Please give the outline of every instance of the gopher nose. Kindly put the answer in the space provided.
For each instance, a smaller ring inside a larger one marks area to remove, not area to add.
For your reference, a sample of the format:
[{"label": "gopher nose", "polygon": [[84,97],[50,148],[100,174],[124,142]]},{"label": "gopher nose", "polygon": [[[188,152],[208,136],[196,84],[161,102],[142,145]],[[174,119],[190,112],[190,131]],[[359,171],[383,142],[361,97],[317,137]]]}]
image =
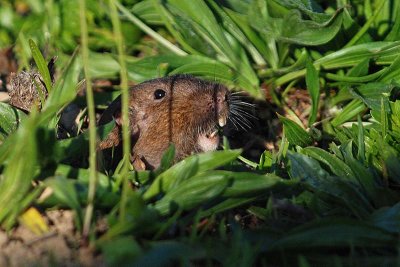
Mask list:
[{"label": "gopher nose", "polygon": [[216,95],[216,101],[217,109],[218,113],[225,109],[228,101],[229,91],[225,88],[219,88]]}]

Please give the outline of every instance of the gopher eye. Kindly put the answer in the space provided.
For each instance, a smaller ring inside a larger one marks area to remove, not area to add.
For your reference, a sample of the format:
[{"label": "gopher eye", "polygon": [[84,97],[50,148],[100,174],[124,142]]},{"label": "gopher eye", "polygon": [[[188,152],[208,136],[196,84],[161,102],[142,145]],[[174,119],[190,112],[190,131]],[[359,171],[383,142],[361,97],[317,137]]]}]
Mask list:
[{"label": "gopher eye", "polygon": [[158,100],[159,99],[163,98],[166,94],[166,93],[165,91],[161,89],[157,89],[154,93],[154,98]]}]

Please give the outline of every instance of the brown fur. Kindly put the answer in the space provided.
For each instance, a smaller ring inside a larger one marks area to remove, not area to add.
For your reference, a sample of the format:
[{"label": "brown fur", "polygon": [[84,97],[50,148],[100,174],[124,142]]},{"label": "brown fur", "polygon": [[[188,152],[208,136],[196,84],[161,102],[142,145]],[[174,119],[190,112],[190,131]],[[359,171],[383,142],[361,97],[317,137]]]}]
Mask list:
[{"label": "brown fur", "polygon": [[[179,160],[193,153],[202,151],[198,144],[199,133],[208,133],[214,129],[218,122],[219,117],[227,118],[229,111],[229,92],[224,86],[185,75],[180,75],[151,80],[135,86],[130,90],[129,105],[130,130],[132,138],[132,160],[135,167],[144,167],[151,169],[158,167],[163,153],[172,142],[177,150],[175,159]],[[103,114],[98,124],[104,124],[115,118],[118,124],[121,105],[121,101],[119,96]],[[118,125],[99,145],[99,149],[106,149],[121,144],[121,131]],[[165,91],[166,95],[162,99],[156,100],[153,93],[159,89]]]}]

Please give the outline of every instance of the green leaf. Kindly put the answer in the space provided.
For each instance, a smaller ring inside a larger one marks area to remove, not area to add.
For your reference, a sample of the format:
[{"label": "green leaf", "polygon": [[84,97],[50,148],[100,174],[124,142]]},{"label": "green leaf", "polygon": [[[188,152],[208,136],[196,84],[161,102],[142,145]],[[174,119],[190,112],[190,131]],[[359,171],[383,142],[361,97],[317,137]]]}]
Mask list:
[{"label": "green leaf", "polygon": [[328,42],[334,38],[340,29],[342,22],[343,14],[342,16],[343,9],[338,10],[328,21],[321,23],[315,21],[302,19],[301,14],[298,10],[293,9],[283,18],[273,18],[263,19],[259,17],[249,17],[249,21],[252,26],[259,31],[266,34],[279,41],[297,44],[314,46],[324,44]]},{"label": "green leaf", "polygon": [[230,179],[230,184],[223,193],[222,196],[227,198],[238,197],[242,197],[246,196],[251,197],[257,196],[259,193],[264,195],[272,190],[277,191],[279,187],[285,188],[294,186],[298,183],[295,181],[285,180],[274,174],[269,174],[261,175],[253,173],[247,172],[239,172],[219,171],[215,171],[211,173],[223,174]]},{"label": "green leaf", "polygon": [[0,102],[0,144],[11,134],[16,131],[18,127],[26,118],[27,117],[25,113],[18,109],[8,104]]},{"label": "green leaf", "polygon": [[364,128],[361,120],[361,116],[359,116],[357,117],[358,127],[358,152],[357,157],[363,164],[365,161],[365,143]]},{"label": "green leaf", "polygon": [[371,247],[392,246],[397,243],[396,237],[390,233],[380,228],[361,221],[334,219],[330,218],[312,222],[303,226],[298,227],[294,230],[290,231],[272,245],[269,250],[275,250],[304,249],[338,248]]},{"label": "green leaf", "polygon": [[66,179],[64,176],[56,176],[55,178],[51,178],[47,180],[46,181],[46,185],[53,189],[53,193],[58,199],[61,203],[77,211],[78,213],[79,218],[80,222],[82,222],[81,213],[81,206],[78,198],[78,194],[71,180]]},{"label": "green leaf", "polygon": [[324,200],[334,208],[339,204],[344,208],[340,209],[346,214],[348,213],[361,218],[365,218],[373,209],[368,199],[360,191],[359,187],[355,183],[347,181],[331,176],[328,172],[323,169],[317,161],[302,154],[290,152],[288,155],[290,162],[290,176],[294,179],[300,179],[313,192],[318,195],[318,197]]},{"label": "green leaf", "polygon": [[349,166],[334,155],[320,148],[316,147],[305,147],[301,152],[327,165],[333,173],[339,177],[349,181],[356,181],[356,179],[355,175]]},{"label": "green leaf", "polygon": [[374,176],[374,172],[371,168],[367,168],[361,163],[356,159],[354,158],[353,154],[353,150],[352,141],[348,141],[347,143],[343,143],[341,147],[342,152],[346,163],[351,169],[354,174],[355,174],[359,184],[360,184],[362,189],[366,192],[366,194],[371,200],[371,202],[375,203],[379,196],[377,190],[379,187]]},{"label": "green leaf", "polygon": [[[68,138],[66,139],[58,140],[55,145],[57,153],[53,156],[54,160],[59,161],[67,159],[82,159],[87,157],[89,149],[89,131],[85,131],[85,132],[75,137]],[[99,140],[104,140],[112,130],[116,127],[115,121],[114,120],[104,125],[98,126],[96,129],[96,136],[98,136]]]},{"label": "green leaf", "polygon": [[283,124],[283,126],[286,138],[288,139],[289,143],[303,147],[310,145],[312,143],[312,139],[310,135],[299,125],[291,120],[282,116],[278,114],[278,117]]},{"label": "green leaf", "polygon": [[[10,216],[16,217],[16,214],[19,214],[25,206],[21,205],[24,199],[28,193],[31,187],[31,183],[37,170],[37,156],[38,156],[36,135],[37,131],[38,117],[37,113],[32,113],[29,118],[27,118],[17,131],[13,139],[12,150],[8,152],[8,161],[0,181],[0,223],[1,223]],[[8,222],[8,228],[12,226],[16,221]]]},{"label": "green leaf", "polygon": [[[335,69],[354,66],[368,59],[374,59],[377,65],[388,65],[393,63],[393,62],[398,56],[400,52],[400,41],[395,42],[372,42],[341,49],[315,60],[314,65],[317,69],[325,69],[323,70]],[[276,85],[281,85],[295,79],[302,77],[306,74],[306,69],[301,69],[303,70],[294,71],[280,77],[275,81]]]},{"label": "green leaf", "polygon": [[396,87],[394,84],[380,83],[368,83],[360,86],[355,90],[350,90],[350,91],[354,97],[361,100],[370,108],[376,110],[381,110],[381,102],[383,98],[384,110],[387,111],[390,109],[389,104],[389,97],[392,90]]},{"label": "green leaf", "polygon": [[143,254],[143,252],[140,246],[137,241],[133,237],[129,236],[124,236],[115,238],[106,242],[101,243],[101,248],[104,257],[106,261],[108,266],[124,266],[128,265],[134,261],[137,257]]},{"label": "green leaf", "polygon": [[309,118],[308,125],[309,126],[310,126],[316,121],[319,103],[320,91],[319,78],[319,74],[318,72],[312,63],[310,57],[307,61],[306,66],[306,83],[307,89],[311,97],[312,105],[311,113]]},{"label": "green leaf", "polygon": [[167,194],[160,200],[155,203],[154,208],[160,212],[163,216],[171,213],[178,209],[189,210],[197,206],[208,202],[221,194],[228,185],[229,180],[225,173],[209,173],[202,173],[182,182],[179,186],[167,192]]},{"label": "green leaf", "polygon": [[115,78],[120,71],[120,67],[118,63],[118,61],[113,54],[101,53],[90,52],[89,55],[90,60],[89,63],[89,69],[90,77],[97,78]]},{"label": "green leaf", "polygon": [[164,153],[161,160],[160,166],[156,171],[157,174],[159,174],[171,167],[173,163],[175,155],[175,146],[172,144],[170,144],[170,145],[166,151]]},{"label": "green leaf", "polygon": [[141,19],[147,23],[153,25],[162,25],[163,21],[161,17],[158,13],[154,7],[152,0],[143,0],[145,1],[140,1],[135,4],[131,10],[136,15]]},{"label": "green leaf", "polygon": [[255,97],[260,97],[261,92],[260,92],[259,88],[252,85],[249,80],[240,73],[233,70],[226,65],[215,61],[206,63],[202,62],[193,62],[189,64],[184,65],[170,72],[171,75],[178,74],[178,73],[185,74],[192,74],[196,76],[201,76],[208,79],[213,81],[217,80],[229,85],[238,87],[244,89],[248,92]]},{"label": "green leaf", "polygon": [[203,248],[189,244],[172,240],[165,240],[149,243],[149,247],[148,251],[140,256],[134,263],[130,262],[126,263],[126,265],[141,266],[168,266],[172,262],[178,262],[187,263],[193,260],[198,260],[200,255],[205,255],[205,252]]},{"label": "green leaf", "polygon": [[31,51],[33,57],[38,68],[38,70],[45,84],[46,88],[49,93],[52,91],[52,83],[51,78],[47,64],[44,59],[40,51],[35,42],[31,39],[29,39],[29,44]]},{"label": "green leaf", "polygon": [[77,59],[77,50],[74,54],[70,59],[68,63],[59,76],[63,78],[58,79],[55,85],[53,90],[49,93],[48,98],[44,107],[42,110],[46,115],[42,116],[43,120],[50,118],[56,113],[58,113],[62,107],[74,99],[76,96],[77,87],[79,74],[80,74],[81,68],[80,60]]},{"label": "green leaf", "polygon": [[[219,16],[222,21],[222,25],[229,31],[234,38],[238,40],[241,44],[250,54],[257,65],[265,65],[266,63],[259,51],[256,48],[260,49],[265,51],[265,46],[262,41],[255,33],[246,22],[245,18],[236,13],[231,10],[221,8],[216,2],[212,1],[208,1],[208,2]],[[257,44],[257,48],[256,47],[253,43]]]},{"label": "green leaf", "polygon": [[259,81],[255,73],[243,48],[239,44],[236,39],[233,38],[221,27],[216,18],[204,1],[197,0],[189,2],[181,0],[168,0],[166,7],[172,11],[176,17],[181,17],[188,21],[190,25],[198,35],[215,50],[220,57],[220,60],[237,72],[242,74],[251,84],[254,88],[258,86]]},{"label": "green leaf", "polygon": [[397,204],[391,207],[385,207],[380,209],[376,211],[372,214],[371,215],[368,220],[370,222],[376,226],[381,228],[389,232],[400,234],[400,203],[397,203]]},{"label": "green leaf", "polygon": [[214,151],[191,156],[179,162],[158,176],[156,178],[150,186],[143,195],[143,198],[147,201],[161,193],[169,192],[168,191],[177,179],[181,181],[185,180],[199,173],[219,167],[224,165],[234,160],[241,154],[241,150],[225,150],[221,151]]},{"label": "green leaf", "polygon": [[362,112],[366,109],[366,107],[361,100],[355,99],[353,99],[350,103],[345,106],[342,110],[331,122],[334,127],[336,127],[348,121],[356,116]]}]

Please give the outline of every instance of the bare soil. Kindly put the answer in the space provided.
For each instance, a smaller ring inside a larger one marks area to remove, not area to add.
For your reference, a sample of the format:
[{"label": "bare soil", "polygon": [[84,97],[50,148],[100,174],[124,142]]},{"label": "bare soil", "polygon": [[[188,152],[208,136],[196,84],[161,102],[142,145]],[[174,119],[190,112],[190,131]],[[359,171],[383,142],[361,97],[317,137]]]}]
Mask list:
[{"label": "bare soil", "polygon": [[23,225],[19,225],[9,233],[0,230],[0,266],[66,266],[70,267],[77,266],[95,266],[97,267],[106,266],[104,261],[101,255],[97,255],[93,250],[80,244],[80,237],[74,228],[73,215],[72,211],[55,210],[46,212],[44,216],[49,226],[49,231],[41,235],[36,235],[29,229]]}]

